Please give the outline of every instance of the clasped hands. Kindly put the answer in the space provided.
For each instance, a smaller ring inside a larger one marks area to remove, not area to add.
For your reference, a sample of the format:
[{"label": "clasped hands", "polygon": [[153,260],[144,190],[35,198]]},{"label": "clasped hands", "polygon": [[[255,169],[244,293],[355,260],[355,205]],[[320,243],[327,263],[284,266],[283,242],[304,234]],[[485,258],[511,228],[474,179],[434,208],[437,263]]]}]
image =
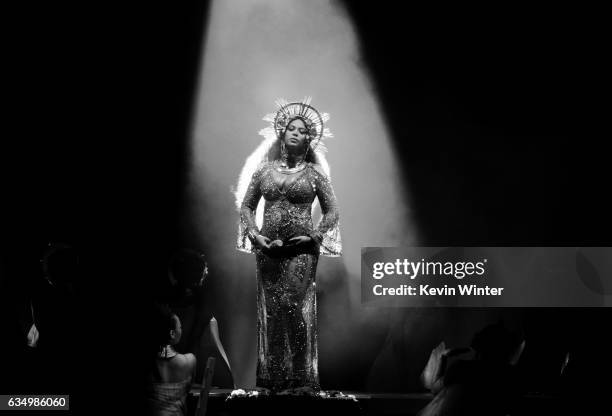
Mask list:
[{"label": "clasped hands", "polygon": [[309,236],[303,235],[294,237],[289,239],[286,244],[279,240],[272,240],[265,236],[261,235],[257,235],[254,240],[255,245],[260,248],[265,252],[273,252],[277,250],[282,247],[293,247],[302,246],[310,243],[314,240]]}]

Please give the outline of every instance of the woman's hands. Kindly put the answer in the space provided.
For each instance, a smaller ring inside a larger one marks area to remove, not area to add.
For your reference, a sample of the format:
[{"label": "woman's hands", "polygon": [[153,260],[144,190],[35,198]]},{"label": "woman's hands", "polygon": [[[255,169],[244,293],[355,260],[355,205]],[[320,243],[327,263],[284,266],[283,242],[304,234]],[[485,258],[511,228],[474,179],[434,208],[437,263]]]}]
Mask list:
[{"label": "woman's hands", "polygon": [[287,244],[285,244],[280,240],[275,240],[273,241],[269,238],[263,235],[256,235],[253,241],[255,246],[261,249],[265,252],[269,253],[284,246],[285,247],[296,247],[306,245],[312,243],[313,239],[309,236],[305,235],[293,237],[287,241]]},{"label": "woman's hands", "polygon": [[268,237],[261,235],[256,235],[254,239],[254,243],[256,247],[264,249],[269,249],[270,247],[271,241]]},{"label": "woman's hands", "polygon": [[297,236],[292,238],[288,240],[288,245],[295,246],[297,246],[311,243],[314,240],[309,236],[304,235],[300,236]]},{"label": "woman's hands", "polygon": [[269,238],[265,236],[261,235],[257,235],[254,239],[254,242],[255,246],[263,250],[264,252],[275,249],[275,248],[283,246],[283,242],[280,240],[275,240],[273,241]]}]

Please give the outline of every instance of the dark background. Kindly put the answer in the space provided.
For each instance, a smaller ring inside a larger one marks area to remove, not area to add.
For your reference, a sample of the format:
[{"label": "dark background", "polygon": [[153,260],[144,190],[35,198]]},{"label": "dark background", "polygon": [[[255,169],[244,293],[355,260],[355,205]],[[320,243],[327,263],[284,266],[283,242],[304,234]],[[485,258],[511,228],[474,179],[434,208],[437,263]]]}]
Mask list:
[{"label": "dark background", "polygon": [[[145,305],[157,281],[164,278],[166,257],[173,248],[188,244],[179,233],[181,203],[186,171],[186,142],[209,1],[122,4],[81,2],[30,3],[9,14],[17,24],[11,35],[8,126],[14,127],[4,138],[5,149],[2,153],[2,312],[10,328],[11,314],[38,275],[38,258],[48,240],[78,244],[86,273],[81,289],[82,299],[74,326],[79,342],[65,351],[66,368],[76,368],[85,383],[79,383],[74,405],[87,407],[106,390],[134,404],[133,385],[140,379],[144,363],[138,352],[144,342]],[[362,42],[362,65],[370,71],[397,151],[405,162],[403,174],[410,185],[415,213],[426,245],[610,246],[611,232],[606,114],[608,92],[602,24],[597,10],[519,6],[415,8],[402,2],[344,1]],[[609,350],[602,336],[611,314],[603,310],[536,312],[546,327],[549,315],[561,315],[581,331],[566,335],[585,352]],[[16,367],[5,375],[29,377],[20,372],[18,349],[7,335],[5,359]],[[599,355],[584,365],[585,377],[598,373]],[[100,406],[116,406],[110,400]]]}]

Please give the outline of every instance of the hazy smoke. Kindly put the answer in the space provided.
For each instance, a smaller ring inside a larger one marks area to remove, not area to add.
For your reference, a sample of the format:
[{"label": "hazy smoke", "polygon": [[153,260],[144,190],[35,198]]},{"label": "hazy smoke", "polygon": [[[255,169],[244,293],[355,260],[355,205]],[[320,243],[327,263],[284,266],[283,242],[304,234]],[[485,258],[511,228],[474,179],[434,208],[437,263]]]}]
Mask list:
[{"label": "hazy smoke", "polygon": [[332,181],[339,201],[344,255],[341,259],[321,258],[318,274],[321,343],[321,367],[336,350],[334,342],[351,345],[350,339],[361,335],[351,330],[357,323],[377,318],[360,307],[360,247],[365,246],[390,246],[415,243],[417,239],[410,220],[409,202],[397,168],[402,162],[394,157],[371,84],[359,62],[358,44],[349,19],[338,5],[329,1],[243,0],[226,0],[212,2],[193,130],[192,165],[188,195],[190,220],[196,229],[187,231],[196,234],[210,261],[211,287],[216,293],[216,311],[237,384],[246,387],[254,385],[256,352],[256,294],[254,257],[235,250],[237,216],[231,191],[246,158],[263,139],[256,133],[267,125],[261,118],[274,109],[274,101],[281,96],[293,101],[311,95],[316,109],[332,114],[328,125],[336,137],[327,142]]}]

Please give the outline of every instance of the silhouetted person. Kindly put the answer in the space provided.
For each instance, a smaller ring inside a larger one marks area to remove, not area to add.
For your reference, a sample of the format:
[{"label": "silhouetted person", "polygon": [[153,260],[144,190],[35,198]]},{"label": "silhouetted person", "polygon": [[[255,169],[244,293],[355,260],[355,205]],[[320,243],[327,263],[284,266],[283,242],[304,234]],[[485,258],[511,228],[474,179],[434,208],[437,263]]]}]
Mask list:
[{"label": "silhouetted person", "polygon": [[79,311],[75,285],[79,276],[79,258],[76,249],[69,245],[53,243],[46,248],[41,260],[43,277],[35,279],[29,312],[31,312],[31,325],[26,336],[27,345],[32,351],[31,357],[36,367],[31,375],[31,386],[35,389],[51,393],[70,393],[77,380],[76,372],[78,367],[79,335],[78,317]]},{"label": "silhouetted person", "polygon": [[[486,415],[491,416],[508,414],[519,395],[520,385],[515,367],[524,346],[503,327],[502,323],[486,327],[475,335],[470,348],[446,349],[444,343],[435,348],[423,373],[424,385],[435,394],[434,398],[418,415],[426,416]],[[449,359],[471,352],[475,355],[472,359],[457,359],[450,364]]]},{"label": "silhouetted person", "polygon": [[208,273],[208,267],[205,256],[202,252],[192,249],[183,248],[174,253],[168,264],[168,282],[165,300],[179,317],[183,325],[183,336],[181,340],[176,346],[177,351],[189,351],[196,355],[198,363],[196,374],[196,382],[201,383],[208,357],[216,357],[212,386],[233,389],[234,383],[228,359],[220,340],[218,323],[213,315],[211,303],[206,301],[207,294],[205,284]]},{"label": "silhouetted person", "polygon": [[161,306],[156,309],[156,315],[154,319],[154,337],[158,350],[152,366],[146,390],[147,402],[147,414],[153,416],[168,416],[172,415],[181,416],[186,415],[186,401],[193,380],[196,367],[196,357],[192,353],[181,354],[173,348],[181,339],[182,332],[181,323],[177,315],[171,312],[170,308],[166,306]]}]

